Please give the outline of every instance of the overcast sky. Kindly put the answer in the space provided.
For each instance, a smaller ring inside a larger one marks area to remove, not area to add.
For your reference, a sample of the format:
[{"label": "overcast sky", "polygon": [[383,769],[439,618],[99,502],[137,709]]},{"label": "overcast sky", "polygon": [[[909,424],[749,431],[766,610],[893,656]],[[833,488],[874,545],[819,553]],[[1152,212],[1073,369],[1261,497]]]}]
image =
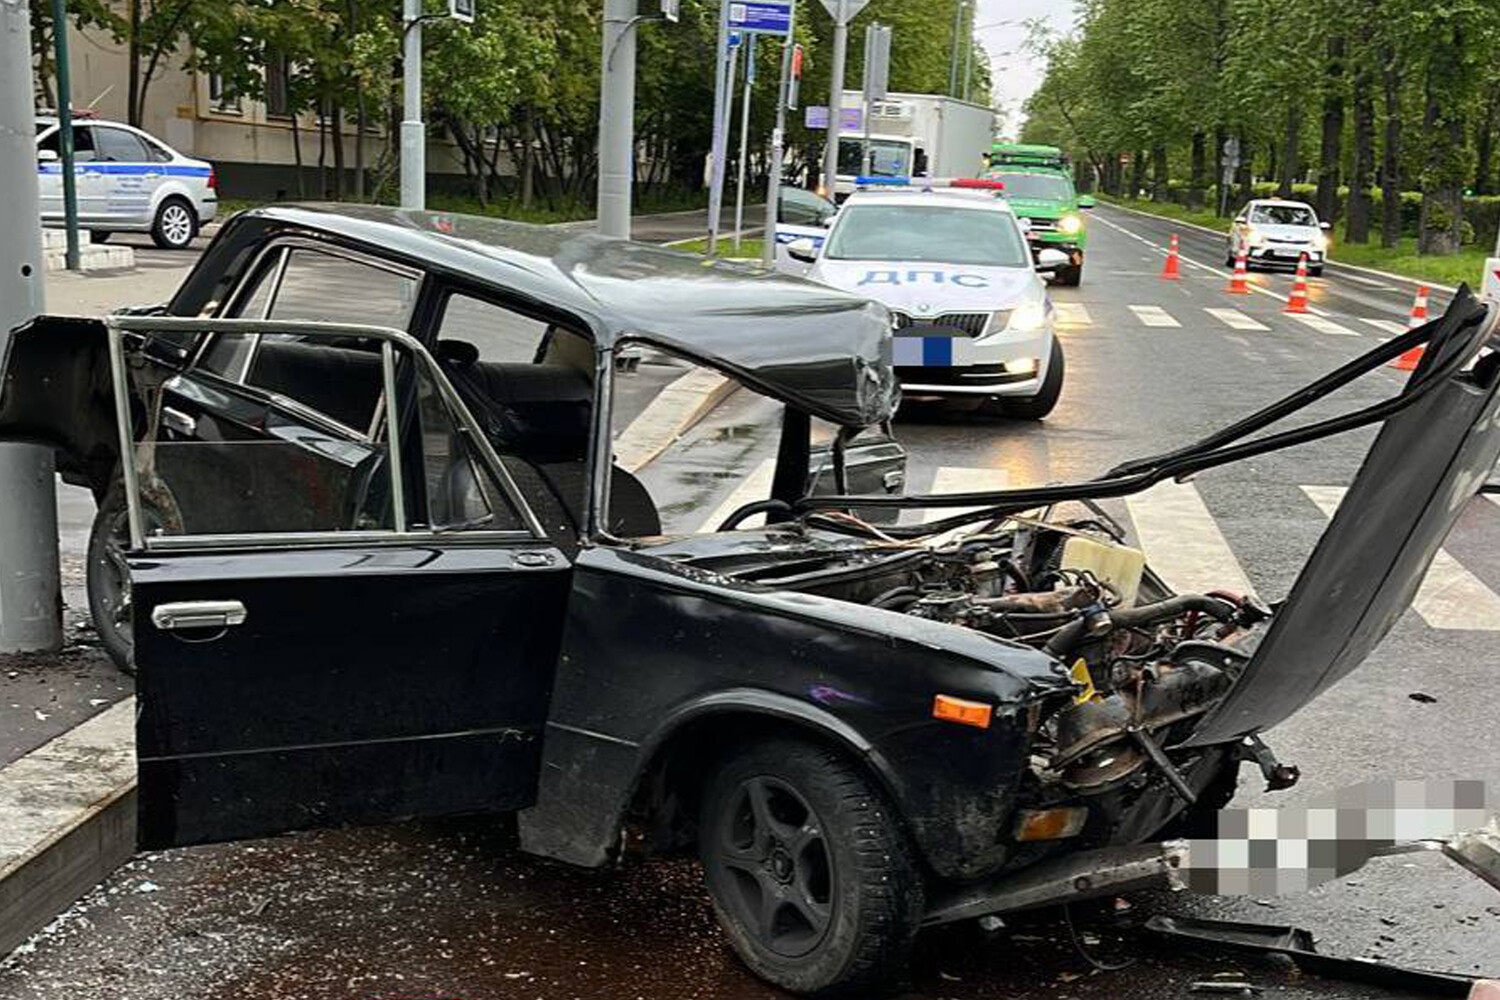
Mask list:
[{"label": "overcast sky", "polygon": [[1044,66],[1024,53],[1025,30],[1020,22],[1035,18],[1044,18],[1059,32],[1071,28],[1074,13],[1072,0],[979,0],[975,25],[977,34],[990,55],[995,92],[1005,112],[1004,128],[1009,135],[1014,133],[1020,121],[1020,106],[1041,82]]}]

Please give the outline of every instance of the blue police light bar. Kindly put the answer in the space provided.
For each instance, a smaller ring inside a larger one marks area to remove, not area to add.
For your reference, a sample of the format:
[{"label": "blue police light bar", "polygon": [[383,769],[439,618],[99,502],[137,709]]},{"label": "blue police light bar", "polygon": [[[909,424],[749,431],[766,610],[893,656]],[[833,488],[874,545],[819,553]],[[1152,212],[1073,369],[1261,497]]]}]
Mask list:
[{"label": "blue police light bar", "polygon": [[871,176],[860,176],[855,178],[855,187],[893,187],[926,189],[941,188],[996,190],[1004,190],[1004,183],[997,180],[970,178],[922,178]]}]

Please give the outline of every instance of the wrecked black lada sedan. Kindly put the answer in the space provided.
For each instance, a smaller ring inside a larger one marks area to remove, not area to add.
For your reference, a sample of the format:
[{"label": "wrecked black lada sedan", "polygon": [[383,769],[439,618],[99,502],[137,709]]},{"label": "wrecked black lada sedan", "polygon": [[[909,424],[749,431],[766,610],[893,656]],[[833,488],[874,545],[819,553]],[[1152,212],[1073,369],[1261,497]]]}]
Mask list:
[{"label": "wrecked black lada sedan", "polygon": [[[1455,518],[1497,462],[1497,359],[1483,347],[1495,320],[1466,293],[1445,314],[1214,436],[1079,483],[982,493],[901,497],[899,447],[881,430],[897,404],[887,312],[874,303],[784,277],[605,238],[395,209],[287,207],[244,213],[228,223],[169,305],[103,321],[42,318],[13,333],[5,360],[0,435],[50,443],[101,501],[100,556],[118,575],[113,602],[138,670],[139,837],[150,848],[441,814],[518,812],[523,849],[589,867],[640,851],[696,851],[728,940],[758,975],[801,994],[852,993],[890,981],[919,927],[1170,881],[1182,834],[1228,802],[1245,761],[1278,787],[1296,779],[1259,737],[1356,667],[1404,610]],[[1241,594],[1169,592],[1096,502],[1250,455],[1381,422],[1358,478],[1285,602],[1270,609]],[[1426,356],[1398,396],[1362,410],[1277,432],[1282,419],[1423,341]],[[703,485],[723,481],[722,449],[754,445],[767,459],[705,522]],[[928,521],[876,516],[926,507]]]}]

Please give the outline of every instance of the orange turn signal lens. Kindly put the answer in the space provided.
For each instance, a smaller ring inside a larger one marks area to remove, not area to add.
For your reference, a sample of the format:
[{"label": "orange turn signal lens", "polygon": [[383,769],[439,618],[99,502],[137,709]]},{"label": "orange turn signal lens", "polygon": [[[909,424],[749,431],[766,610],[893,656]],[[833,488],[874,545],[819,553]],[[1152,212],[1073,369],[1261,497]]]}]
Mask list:
[{"label": "orange turn signal lens", "polygon": [[1020,842],[1041,841],[1067,838],[1077,835],[1084,827],[1088,814],[1087,807],[1057,807],[1045,809],[1019,811],[1015,831],[1015,841]]},{"label": "orange turn signal lens", "polygon": [[989,728],[993,710],[990,704],[963,699],[948,695],[935,695],[932,713],[933,718],[981,728]]}]

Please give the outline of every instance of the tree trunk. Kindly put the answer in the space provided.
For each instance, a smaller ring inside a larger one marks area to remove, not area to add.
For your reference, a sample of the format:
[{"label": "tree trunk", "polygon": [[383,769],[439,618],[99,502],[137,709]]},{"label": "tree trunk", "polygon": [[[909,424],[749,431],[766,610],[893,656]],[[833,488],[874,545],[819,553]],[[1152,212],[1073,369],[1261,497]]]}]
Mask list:
[{"label": "tree trunk", "polygon": [[523,120],[521,154],[519,166],[520,176],[520,196],[523,210],[529,211],[532,207],[535,194],[534,137],[531,119],[528,117]]},{"label": "tree trunk", "polygon": [[1369,242],[1372,202],[1370,190],[1374,166],[1375,115],[1373,97],[1373,81],[1371,68],[1363,60],[1353,79],[1354,143],[1354,165],[1349,189],[1346,224],[1346,238],[1350,243],[1364,244]]},{"label": "tree trunk", "polygon": [[1190,177],[1188,195],[1188,207],[1195,210],[1203,208],[1206,167],[1207,145],[1207,136],[1202,130],[1192,132],[1191,144]]},{"label": "tree trunk", "polygon": [[1318,179],[1314,205],[1321,220],[1333,222],[1339,214],[1338,196],[1345,112],[1345,102],[1343,85],[1345,43],[1342,36],[1333,36],[1327,40],[1327,59],[1322,112],[1322,130]]},{"label": "tree trunk", "polygon": [[337,102],[333,104],[331,126],[333,141],[334,181],[334,196],[337,201],[343,201],[346,195],[345,154],[343,136],[344,113],[342,104]]},{"label": "tree trunk", "polygon": [[1224,149],[1228,139],[1229,132],[1221,124],[1216,126],[1213,139],[1214,144],[1213,153],[1214,172],[1210,186],[1213,193],[1213,212],[1220,217],[1227,211],[1229,202],[1228,191],[1233,179],[1226,181],[1225,175],[1228,162]]},{"label": "tree trunk", "polygon": [[320,97],[318,104],[318,132],[319,142],[317,162],[317,197],[321,200],[327,199],[329,190],[326,165],[328,140],[328,125],[330,116],[326,97]]},{"label": "tree trunk", "polygon": [[1159,142],[1152,147],[1152,186],[1151,197],[1153,201],[1163,201],[1167,199],[1169,194],[1168,173],[1168,157],[1166,145]]},{"label": "tree trunk", "polygon": [[1240,164],[1238,170],[1239,195],[1236,203],[1229,204],[1229,212],[1231,216],[1237,212],[1239,207],[1247,204],[1254,196],[1253,178],[1254,146],[1242,128],[1238,134],[1240,142]]},{"label": "tree trunk", "polygon": [[356,111],[356,133],[354,149],[354,199],[363,203],[366,198],[365,156],[365,135],[367,127],[367,114],[364,95],[362,90],[357,96]]},{"label": "tree trunk", "polygon": [[1463,102],[1462,81],[1457,78],[1467,71],[1459,68],[1459,55],[1463,50],[1461,29],[1454,25],[1451,52],[1434,52],[1425,77],[1424,144],[1425,149],[1418,249],[1419,254],[1450,255],[1458,252],[1461,246],[1462,220],[1462,187],[1464,176],[1464,158],[1462,110]]},{"label": "tree trunk", "polygon": [[1302,112],[1300,101],[1294,97],[1287,105],[1287,115],[1283,154],[1281,158],[1281,171],[1277,193],[1279,197],[1290,198],[1293,193],[1293,185],[1300,174],[1300,132]]},{"label": "tree trunk", "polygon": [[1486,101],[1484,114],[1475,136],[1476,162],[1475,167],[1474,190],[1477,195],[1487,195],[1496,193],[1492,169],[1494,150],[1494,134],[1500,114],[1500,85],[1492,89]]},{"label": "tree trunk", "polygon": [[294,158],[295,184],[298,200],[305,200],[306,196],[303,159],[301,141],[301,132],[299,122],[299,110],[291,108],[292,139]]},{"label": "tree trunk", "polygon": [[1381,50],[1382,75],[1385,121],[1381,173],[1382,207],[1382,246],[1389,248],[1396,245],[1401,235],[1401,185],[1400,158],[1402,137],[1401,76],[1396,54],[1393,46],[1383,46]]},{"label": "tree trunk", "polygon": [[[140,105],[140,0],[128,0],[128,15],[129,31],[127,60],[128,60],[127,122],[132,126],[140,127],[139,109]],[[55,26],[55,30],[66,30],[65,26]],[[71,95],[61,95],[66,99]]]},{"label": "tree trunk", "polygon": [[1147,157],[1145,149],[1136,149],[1132,163],[1131,189],[1128,195],[1132,198],[1140,198],[1145,189]]}]

